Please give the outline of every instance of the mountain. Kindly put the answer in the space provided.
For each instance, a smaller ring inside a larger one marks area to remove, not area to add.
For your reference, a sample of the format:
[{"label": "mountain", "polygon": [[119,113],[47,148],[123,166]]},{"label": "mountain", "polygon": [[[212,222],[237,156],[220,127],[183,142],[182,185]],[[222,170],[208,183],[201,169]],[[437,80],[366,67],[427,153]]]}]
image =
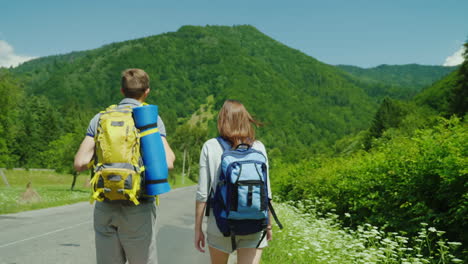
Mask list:
[{"label": "mountain", "polygon": [[452,90],[458,85],[459,79],[459,71],[454,71],[444,78],[436,82],[432,85],[423,90],[422,92],[415,96],[415,101],[423,105],[427,105],[435,110],[440,113],[448,113],[450,107],[452,96]]},{"label": "mountain", "polygon": [[372,84],[373,92],[382,94],[396,98],[404,99],[408,99],[420,92],[420,91],[446,76],[457,69],[459,67],[432,66],[415,64],[399,65],[382,65],[371,68],[363,68],[355,66],[345,65],[337,65],[337,67],[345,71],[351,75],[359,79],[363,87],[369,86],[369,84]]},{"label": "mountain", "polygon": [[[465,60],[457,70],[423,90],[423,91],[414,98],[415,102],[421,105],[427,105],[441,114],[445,116],[450,116],[454,114],[463,117],[468,111],[468,50],[464,54]],[[468,42],[464,46],[468,48]]]},{"label": "mountain", "polygon": [[[38,154],[33,157],[30,150],[16,150],[16,165],[29,164],[28,166],[54,166],[46,161],[49,148],[70,144],[70,132],[81,140],[89,120],[95,113],[120,100],[120,74],[126,68],[142,68],[150,75],[152,94],[148,99],[148,103],[158,104],[167,128],[169,142],[183,142],[187,123],[194,124],[193,119],[204,123],[201,127],[208,130],[208,136],[216,136],[216,112],[227,98],[237,99],[244,103],[248,110],[265,125],[257,130],[259,139],[265,142],[275,155],[288,159],[300,159],[314,153],[325,151],[334,142],[341,137],[367,128],[383,96],[392,95],[383,83],[354,76],[334,66],[323,63],[267,36],[251,26],[182,26],[179,31],[106,45],[96,49],[35,59],[10,70],[24,91],[23,105],[17,109],[22,120],[31,120],[40,126],[50,128],[41,132],[45,140],[35,150]],[[197,143],[184,145],[192,146],[195,161],[199,151]],[[34,146],[27,137],[21,137],[23,145]],[[209,109],[210,113],[203,113],[202,105]],[[51,118],[37,113],[47,112]],[[27,133],[38,133],[33,129]],[[46,132],[52,130],[55,136]],[[42,137],[37,134],[35,141]],[[51,140],[58,137],[58,142]],[[32,127],[26,124],[25,129]]]},{"label": "mountain", "polygon": [[270,146],[277,147],[301,146],[308,150],[312,146],[327,145],[342,136],[359,130],[367,126],[377,106],[377,102],[359,87],[348,81],[347,75],[335,67],[321,62],[270,38],[251,26],[236,26],[232,27],[216,26],[199,27],[195,26],[185,26],[175,32],[107,45],[97,49],[37,59],[23,64],[12,71],[19,77],[24,80],[27,94],[45,96],[55,105],[63,107],[71,105],[75,107],[99,110],[119,100],[121,96],[118,90],[121,71],[131,67],[141,68],[149,73],[154,94],[148,101],[160,105],[160,111],[171,132],[179,124],[177,120],[189,118],[210,95],[215,97],[215,109],[219,109],[225,99],[232,98],[242,101],[247,107],[266,126],[259,130],[260,138],[266,141]]}]

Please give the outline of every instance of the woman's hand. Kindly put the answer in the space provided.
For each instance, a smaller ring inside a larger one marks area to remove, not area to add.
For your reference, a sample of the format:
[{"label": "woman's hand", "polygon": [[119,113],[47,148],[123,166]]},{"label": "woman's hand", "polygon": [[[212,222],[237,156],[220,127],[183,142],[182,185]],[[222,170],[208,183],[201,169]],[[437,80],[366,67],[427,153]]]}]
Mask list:
[{"label": "woman's hand", "polygon": [[271,241],[272,239],[272,229],[271,227],[267,227],[267,231],[266,238],[267,236],[267,241]]},{"label": "woman's hand", "polygon": [[194,241],[196,249],[201,252],[204,253],[205,251],[205,237],[203,231],[200,229],[195,231],[195,237]]}]

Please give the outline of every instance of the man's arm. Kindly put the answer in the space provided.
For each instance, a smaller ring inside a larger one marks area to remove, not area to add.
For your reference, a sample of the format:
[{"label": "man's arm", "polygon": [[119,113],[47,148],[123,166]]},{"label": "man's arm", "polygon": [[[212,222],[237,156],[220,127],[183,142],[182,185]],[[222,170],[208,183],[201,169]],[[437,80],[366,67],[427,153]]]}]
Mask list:
[{"label": "man's arm", "polygon": [[173,162],[174,164],[175,159],[175,155],[166,139],[166,137],[162,136],[162,140],[164,147],[168,169],[173,169],[174,167]]},{"label": "man's arm", "polygon": [[88,169],[88,165],[91,160],[92,160],[94,153],[95,142],[93,137],[87,136],[86,136],[82,142],[79,149],[76,154],[75,156],[74,163],[75,170],[79,172]]}]

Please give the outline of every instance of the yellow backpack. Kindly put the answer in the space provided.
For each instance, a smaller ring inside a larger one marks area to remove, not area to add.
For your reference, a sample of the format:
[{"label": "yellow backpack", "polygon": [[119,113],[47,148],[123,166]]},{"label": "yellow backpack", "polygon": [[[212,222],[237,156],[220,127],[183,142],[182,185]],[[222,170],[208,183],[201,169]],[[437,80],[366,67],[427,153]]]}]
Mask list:
[{"label": "yellow backpack", "polygon": [[134,123],[131,107],[126,107],[113,105],[101,112],[95,139],[96,144],[95,149],[94,174],[91,180],[92,191],[91,204],[96,200],[100,201],[107,200],[128,200],[137,205],[139,204],[138,198],[141,193],[141,175],[144,170],[144,167],[141,161],[140,146],[140,134]]}]

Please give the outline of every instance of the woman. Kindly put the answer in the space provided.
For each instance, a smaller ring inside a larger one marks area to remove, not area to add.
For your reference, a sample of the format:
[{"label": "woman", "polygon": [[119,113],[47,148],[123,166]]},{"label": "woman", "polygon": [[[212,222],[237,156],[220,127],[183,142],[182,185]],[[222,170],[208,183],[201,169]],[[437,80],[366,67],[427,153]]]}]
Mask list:
[{"label": "woman", "polygon": [[[214,138],[207,141],[203,146],[200,158],[200,170],[196,202],[195,237],[195,247],[201,252],[205,252],[205,236],[202,230],[202,222],[207,201],[209,198],[210,190],[216,186],[221,170],[220,166],[223,150],[217,139]],[[235,148],[241,144],[246,144],[255,149],[261,152],[267,157],[264,145],[259,141],[255,140],[255,131],[252,124],[259,125],[251,116],[245,108],[240,102],[233,100],[226,100],[219,113],[217,123],[219,135],[232,144],[231,147]],[[259,263],[261,258],[262,250],[272,238],[271,221],[267,228],[266,239],[263,239],[263,232],[242,236],[236,236],[236,247],[238,262],[239,264],[250,263]],[[231,237],[224,237],[217,227],[215,218],[213,213],[210,213],[207,224],[207,238],[212,264],[226,264],[232,249]],[[271,200],[271,193],[268,178],[268,193]],[[256,247],[261,239],[260,246]]]}]

